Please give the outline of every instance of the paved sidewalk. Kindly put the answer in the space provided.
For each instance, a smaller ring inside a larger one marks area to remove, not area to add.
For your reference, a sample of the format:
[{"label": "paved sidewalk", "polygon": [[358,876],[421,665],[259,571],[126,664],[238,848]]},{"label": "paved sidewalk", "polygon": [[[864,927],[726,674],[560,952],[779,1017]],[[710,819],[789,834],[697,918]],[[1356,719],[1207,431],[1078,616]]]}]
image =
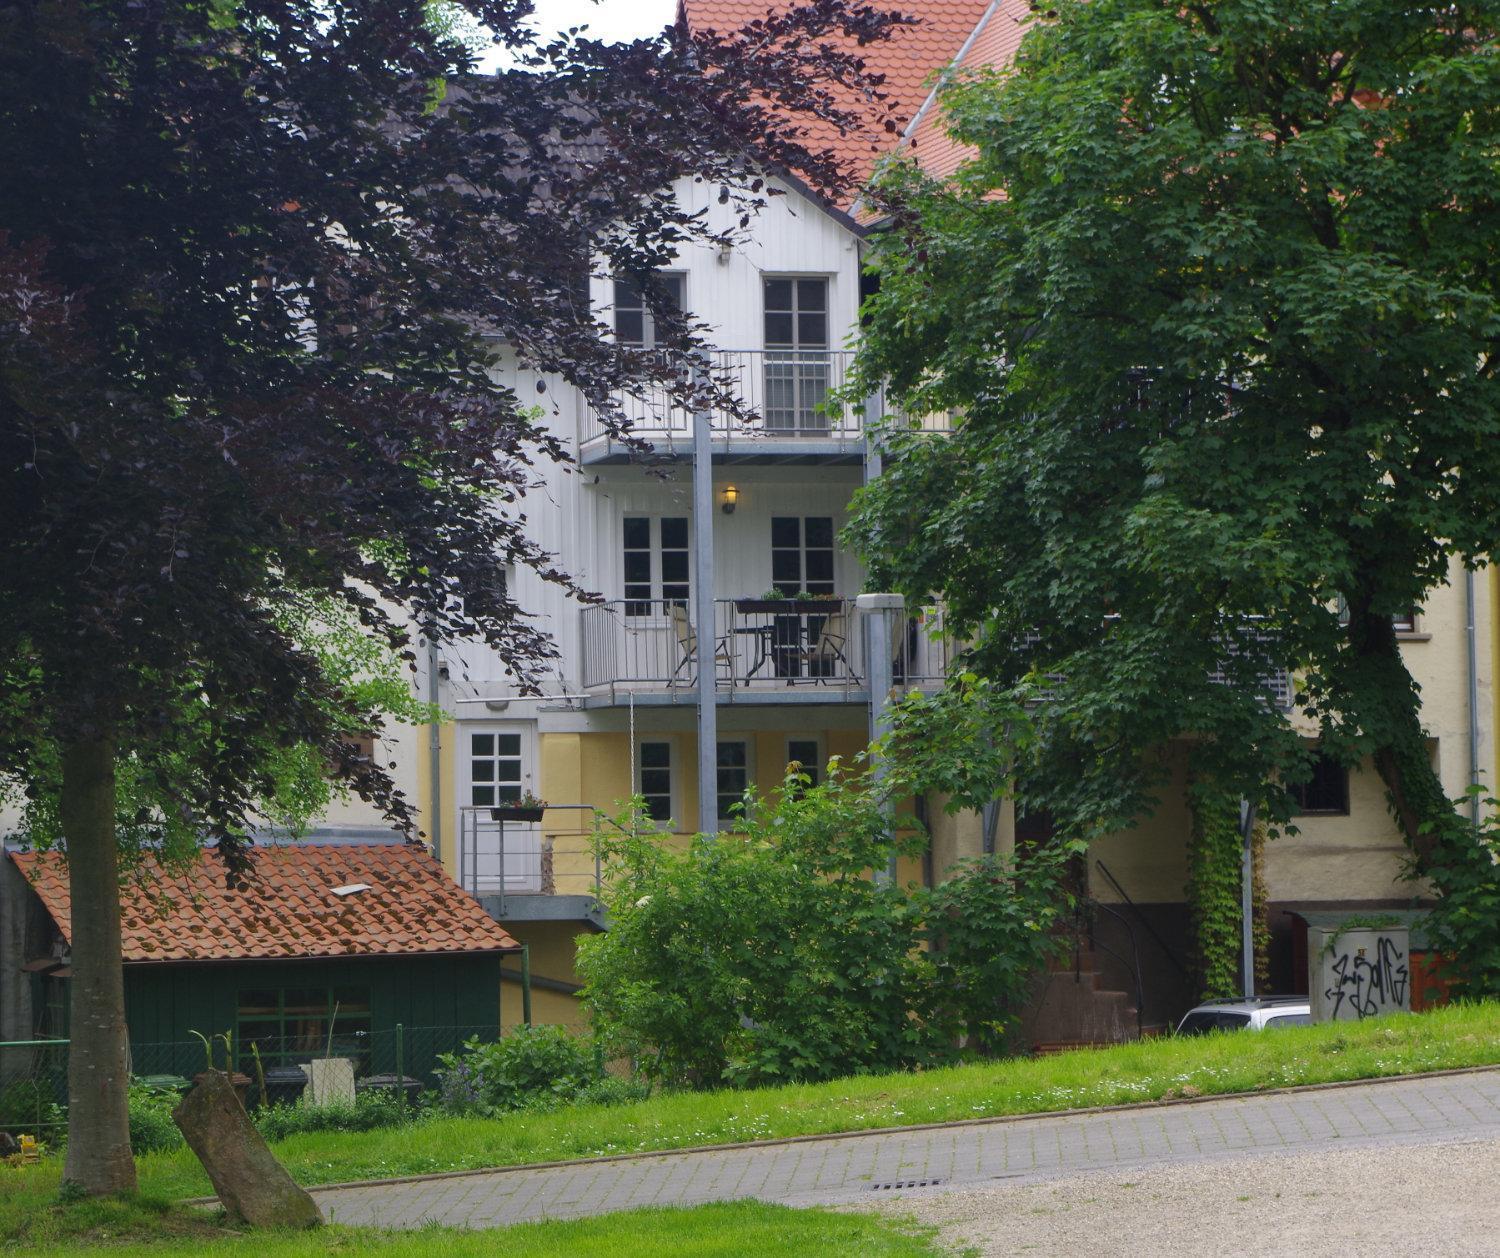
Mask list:
[{"label": "paved sidewalk", "polygon": [[1227,1157],[1346,1147],[1407,1145],[1500,1137],[1500,1069],[1277,1095],[1230,1097],[1200,1103],[839,1137],[752,1148],[582,1163],[549,1169],[522,1169],[314,1191],[327,1217],[340,1223],[403,1228],[434,1222],[452,1226],[489,1227],[541,1217],[575,1217],[651,1205],[686,1205],[745,1197],[797,1205],[879,1202],[905,1193],[1052,1180],[1085,1171],[1159,1166]]}]

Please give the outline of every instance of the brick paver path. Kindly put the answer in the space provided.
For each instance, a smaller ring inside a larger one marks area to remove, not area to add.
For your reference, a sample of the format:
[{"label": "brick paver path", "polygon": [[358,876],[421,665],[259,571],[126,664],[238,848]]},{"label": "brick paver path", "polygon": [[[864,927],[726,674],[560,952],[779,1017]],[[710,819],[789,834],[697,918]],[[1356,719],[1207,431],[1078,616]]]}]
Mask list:
[{"label": "brick paver path", "polygon": [[751,1148],[581,1163],[548,1169],[519,1169],[315,1191],[326,1215],[341,1223],[413,1228],[428,1222],[471,1227],[495,1226],[540,1217],[571,1217],[651,1205],[685,1205],[744,1197],[800,1205],[882,1200],[906,1192],[1042,1180],[1083,1171],[1123,1169],[1226,1156],[1346,1146],[1424,1143],[1500,1136],[1500,1069],[1287,1094],[1223,1098],[1191,1104],[826,1138]]}]

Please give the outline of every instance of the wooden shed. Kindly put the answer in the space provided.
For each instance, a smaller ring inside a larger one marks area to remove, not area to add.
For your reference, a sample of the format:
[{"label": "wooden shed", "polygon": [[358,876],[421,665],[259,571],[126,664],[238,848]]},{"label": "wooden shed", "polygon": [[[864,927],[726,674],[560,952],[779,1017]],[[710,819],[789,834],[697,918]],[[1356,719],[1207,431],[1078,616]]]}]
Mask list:
[{"label": "wooden shed", "polygon": [[[285,1080],[312,1057],[348,1056],[361,1077],[400,1074],[429,1082],[437,1054],[455,1049],[471,1034],[493,1039],[500,1027],[501,957],[520,948],[422,847],[405,844],[264,847],[252,851],[250,876],[232,887],[216,854],[208,851],[183,875],[151,867],[125,891],[122,904],[127,1016],[134,1074],[189,1076],[204,1067],[205,1049],[198,1035],[214,1041],[219,1062],[228,1047],[239,1070]],[[12,853],[9,857],[29,887],[42,928],[27,931],[30,953],[22,967],[32,975],[34,1033],[66,1038],[71,916],[66,863],[57,853]]]}]

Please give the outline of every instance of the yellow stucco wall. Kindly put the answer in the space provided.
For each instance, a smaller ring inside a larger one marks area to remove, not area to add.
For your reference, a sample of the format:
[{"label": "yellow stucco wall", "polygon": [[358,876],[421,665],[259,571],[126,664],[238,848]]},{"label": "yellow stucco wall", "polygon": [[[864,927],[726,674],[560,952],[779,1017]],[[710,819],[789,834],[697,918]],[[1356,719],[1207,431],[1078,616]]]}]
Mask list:
[{"label": "yellow stucco wall", "polygon": [[[1419,894],[1422,888],[1401,878],[1407,848],[1386,807],[1384,787],[1371,763],[1350,773],[1348,816],[1307,816],[1296,820],[1297,833],[1278,836],[1266,848],[1267,892],[1271,901],[1402,899]],[[1429,592],[1413,634],[1403,637],[1402,654],[1422,694],[1422,720],[1430,736],[1434,763],[1450,796],[1459,796],[1469,783],[1468,613],[1464,569],[1454,561],[1448,583]],[[1185,747],[1172,750],[1173,780],[1159,809],[1134,828],[1099,840],[1090,853],[1091,890],[1100,900],[1118,899],[1092,863],[1102,858],[1134,901],[1170,902],[1182,899],[1186,874],[1185,847],[1192,821],[1185,801]],[[1476,710],[1481,772],[1500,780],[1500,694],[1492,684],[1500,669],[1500,626],[1494,613],[1500,598],[1500,579],[1493,575],[1475,582],[1475,614],[1479,701]],[[1316,725],[1301,716],[1296,722],[1309,737],[1316,736]]]},{"label": "yellow stucco wall", "polygon": [[[527,944],[530,950],[530,967],[533,978],[547,978],[570,982],[577,982],[574,965],[576,929],[569,923],[528,923],[507,927],[516,939]],[[534,1024],[560,1024],[582,1029],[587,1028],[588,1018],[574,995],[544,989],[534,985],[532,992],[532,1020]],[[517,976],[522,968],[519,956],[508,956],[503,967],[506,976],[502,985],[501,1006],[502,1030],[522,1024],[524,1007],[522,987]]]}]

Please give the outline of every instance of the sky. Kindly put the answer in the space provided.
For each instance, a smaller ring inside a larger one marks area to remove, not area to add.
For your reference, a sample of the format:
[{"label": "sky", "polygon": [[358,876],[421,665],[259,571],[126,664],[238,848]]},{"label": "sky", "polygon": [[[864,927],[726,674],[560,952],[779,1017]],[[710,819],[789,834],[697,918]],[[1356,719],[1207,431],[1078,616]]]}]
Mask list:
[{"label": "sky", "polygon": [[[534,23],[539,32],[549,35],[573,26],[587,25],[592,37],[612,42],[623,41],[657,33],[674,19],[677,0],[599,0],[598,4],[587,0],[535,0]],[[488,70],[496,68],[499,60],[492,56],[484,59],[481,64]]]}]

